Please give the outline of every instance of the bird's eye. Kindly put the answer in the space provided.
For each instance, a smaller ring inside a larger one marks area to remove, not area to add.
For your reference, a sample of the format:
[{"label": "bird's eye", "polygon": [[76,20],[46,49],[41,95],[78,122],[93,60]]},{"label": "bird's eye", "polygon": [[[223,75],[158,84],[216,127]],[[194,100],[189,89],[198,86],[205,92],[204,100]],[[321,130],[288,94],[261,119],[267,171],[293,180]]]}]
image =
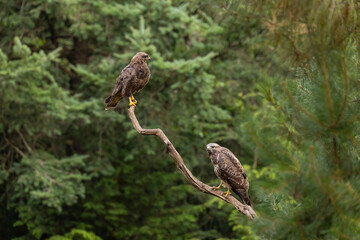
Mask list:
[{"label": "bird's eye", "polygon": [[143,58],[147,58],[149,56],[147,55],[143,55]]},{"label": "bird's eye", "polygon": [[213,145],[212,148],[215,148]]}]

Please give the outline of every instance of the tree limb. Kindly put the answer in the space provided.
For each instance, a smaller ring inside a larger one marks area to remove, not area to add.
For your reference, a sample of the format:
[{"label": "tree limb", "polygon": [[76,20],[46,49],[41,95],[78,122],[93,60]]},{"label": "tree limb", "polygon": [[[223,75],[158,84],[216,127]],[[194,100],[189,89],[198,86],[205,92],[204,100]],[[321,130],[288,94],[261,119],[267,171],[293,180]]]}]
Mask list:
[{"label": "tree limb", "polygon": [[199,190],[205,193],[210,194],[219,198],[227,202],[235,207],[239,211],[245,215],[250,219],[254,219],[257,216],[254,210],[249,206],[243,204],[234,197],[230,195],[225,198],[224,193],[220,190],[212,189],[212,187],[207,185],[199,180],[195,177],[193,175],[185,165],[180,154],[177,151],[173,145],[161,129],[143,129],[140,125],[138,121],[134,112],[135,108],[133,105],[128,110],[130,118],[134,127],[137,131],[139,133],[143,135],[155,135],[159,137],[163,141],[167,148],[168,152],[173,159],[177,167],[182,173],[185,177],[189,183]]}]

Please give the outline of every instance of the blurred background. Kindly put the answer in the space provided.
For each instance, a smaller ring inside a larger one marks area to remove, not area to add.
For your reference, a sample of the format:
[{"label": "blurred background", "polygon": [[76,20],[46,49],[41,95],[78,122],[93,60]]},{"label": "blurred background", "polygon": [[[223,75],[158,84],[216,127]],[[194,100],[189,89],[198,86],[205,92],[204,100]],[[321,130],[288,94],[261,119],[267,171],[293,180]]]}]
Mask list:
[{"label": "blurred background", "polygon": [[[357,1],[311,0],[307,1],[183,0],[1,0],[0,8],[0,239],[30,240],[35,239],[67,240],[140,239],[360,239],[360,229],[359,94],[360,34],[359,5]],[[114,111],[104,111],[103,99],[111,93],[119,73],[139,50],[147,52],[151,57],[149,64],[152,76],[148,85],[135,97],[139,101],[135,112],[143,128],[162,128],[182,156],[187,166],[197,178],[210,185],[218,185],[218,180],[205,150],[206,143],[215,142],[232,150],[244,166],[250,181],[250,198],[259,217],[256,221],[251,221],[227,203],[197,190],[188,184],[167,153],[163,143],[154,136],[141,136],[133,128],[127,114],[128,101],[124,99]]]}]

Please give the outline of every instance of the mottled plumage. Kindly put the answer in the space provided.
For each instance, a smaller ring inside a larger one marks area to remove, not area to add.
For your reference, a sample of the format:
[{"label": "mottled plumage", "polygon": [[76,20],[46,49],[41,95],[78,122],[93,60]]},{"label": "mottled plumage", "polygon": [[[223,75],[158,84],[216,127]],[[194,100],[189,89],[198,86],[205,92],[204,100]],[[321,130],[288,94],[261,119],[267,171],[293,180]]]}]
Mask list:
[{"label": "mottled plumage", "polygon": [[128,65],[123,69],[118,77],[113,91],[111,95],[105,99],[105,104],[107,104],[105,109],[114,108],[122,98],[127,97],[130,101],[130,105],[136,106],[136,101],[133,97],[133,95],[143,89],[148,82],[150,77],[150,71],[147,65],[146,61],[150,59],[149,54],[142,52],[138,52],[132,59],[129,65]]},{"label": "mottled plumage", "polygon": [[246,174],[243,167],[240,162],[230,150],[215,143],[211,143],[207,145],[207,151],[209,155],[211,161],[214,166],[214,171],[217,176],[221,181],[219,187],[213,187],[219,189],[223,183],[228,189],[227,196],[229,192],[229,189],[232,189],[234,193],[238,195],[246,204],[251,206],[250,200],[248,196],[249,182]]}]

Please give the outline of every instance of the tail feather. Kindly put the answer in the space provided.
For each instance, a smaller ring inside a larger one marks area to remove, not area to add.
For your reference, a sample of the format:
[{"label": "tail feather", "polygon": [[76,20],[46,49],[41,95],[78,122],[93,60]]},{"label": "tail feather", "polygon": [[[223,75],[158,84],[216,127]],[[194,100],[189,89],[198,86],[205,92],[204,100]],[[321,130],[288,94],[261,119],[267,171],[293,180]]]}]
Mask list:
[{"label": "tail feather", "polygon": [[247,192],[242,189],[240,190],[241,189],[236,190],[235,188],[232,188],[233,192],[240,197],[241,200],[246,204],[250,206],[251,206],[251,203],[248,195]]},{"label": "tail feather", "polygon": [[122,99],[122,95],[114,95],[116,96],[111,96],[107,97],[104,101],[107,105],[106,104],[105,110],[112,109],[110,108],[115,108],[120,100]]},{"label": "tail feather", "polygon": [[105,104],[109,103],[111,99],[113,96],[111,95],[107,97],[104,101]]}]

